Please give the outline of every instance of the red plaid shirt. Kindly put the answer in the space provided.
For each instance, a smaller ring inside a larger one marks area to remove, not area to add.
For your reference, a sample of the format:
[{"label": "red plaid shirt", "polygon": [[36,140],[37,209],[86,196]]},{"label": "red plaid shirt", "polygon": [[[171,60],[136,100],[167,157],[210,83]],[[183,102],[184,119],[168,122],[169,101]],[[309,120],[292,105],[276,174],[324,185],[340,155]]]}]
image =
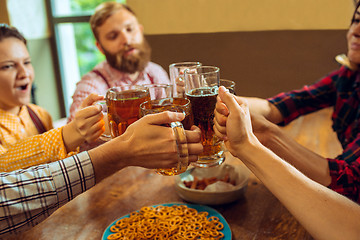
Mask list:
[{"label": "red plaid shirt", "polygon": [[345,67],[341,67],[340,69],[331,73],[314,84],[305,86],[301,89],[279,94],[267,100],[272,103],[280,110],[285,120],[279,125],[285,125],[298,117],[318,110],[326,107],[333,106],[334,110],[332,117],[333,124],[332,127],[337,134],[337,136],[343,148],[343,153],[334,159],[328,158],[330,173],[332,181],[329,187],[335,191],[355,201],[360,202],[360,136],[359,132],[360,128],[360,72],[351,70]]}]

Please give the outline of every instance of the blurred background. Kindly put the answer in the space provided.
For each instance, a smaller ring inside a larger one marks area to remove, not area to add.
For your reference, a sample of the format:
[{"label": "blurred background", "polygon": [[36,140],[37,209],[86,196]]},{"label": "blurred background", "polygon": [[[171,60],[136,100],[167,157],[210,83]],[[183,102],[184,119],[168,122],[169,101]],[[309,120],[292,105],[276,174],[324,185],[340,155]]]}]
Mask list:
[{"label": "blurred background", "polygon": [[[234,80],[237,84],[237,95],[268,97],[279,92],[301,87],[305,84],[310,84],[338,67],[335,56],[346,52],[346,31],[349,26],[354,8],[355,0],[305,0],[301,1],[289,0],[264,0],[260,1],[244,0],[126,0],[118,1],[128,4],[135,12],[145,31],[145,35],[152,47],[152,61],[159,64],[167,71],[170,63],[182,61],[199,61],[206,65],[215,65],[221,68],[221,78]],[[15,26],[26,36],[36,75],[35,80],[34,101],[49,111],[55,121],[67,116],[71,102],[71,97],[80,78],[104,58],[96,48],[88,21],[95,6],[104,1],[96,0],[0,0],[0,22]]]}]

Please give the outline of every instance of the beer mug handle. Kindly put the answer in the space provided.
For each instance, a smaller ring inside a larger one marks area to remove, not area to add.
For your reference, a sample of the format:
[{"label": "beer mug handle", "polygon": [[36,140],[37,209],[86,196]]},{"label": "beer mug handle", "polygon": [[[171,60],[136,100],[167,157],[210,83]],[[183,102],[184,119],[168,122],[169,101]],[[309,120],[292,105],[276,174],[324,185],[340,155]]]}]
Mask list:
[{"label": "beer mug handle", "polygon": [[188,149],[186,135],[185,130],[181,122],[172,122],[170,125],[173,130],[176,139],[177,153],[178,151],[179,161],[177,167],[177,172],[181,173],[186,171],[186,170],[188,166],[188,156],[189,158]]},{"label": "beer mug handle", "polygon": [[110,141],[111,139],[110,131],[109,126],[107,115],[107,109],[106,100],[102,100],[95,102],[95,104],[100,105],[102,109],[103,116],[103,120],[105,125],[105,131],[99,138],[104,141]]}]

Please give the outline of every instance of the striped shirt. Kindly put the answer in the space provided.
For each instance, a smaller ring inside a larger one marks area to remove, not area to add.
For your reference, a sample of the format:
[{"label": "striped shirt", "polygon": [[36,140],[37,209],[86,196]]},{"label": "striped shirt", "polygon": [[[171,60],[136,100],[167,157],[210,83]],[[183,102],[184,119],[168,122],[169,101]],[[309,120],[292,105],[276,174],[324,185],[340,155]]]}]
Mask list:
[{"label": "striped shirt", "polygon": [[311,85],[305,86],[301,89],[279,94],[277,96],[267,99],[279,109],[283,116],[284,120],[281,125],[287,124],[298,117],[330,106],[334,108],[332,116],[332,127],[335,132],[343,148],[343,152],[335,158],[327,158],[329,164],[330,174],[332,181],[329,187],[339,193],[342,194],[355,201],[360,202],[360,72],[351,70],[343,66],[338,70],[333,72]]},{"label": "striped shirt", "polygon": [[105,96],[108,89],[112,87],[120,86],[125,85],[139,85],[156,83],[160,83],[171,84],[167,72],[160,66],[150,61],[142,73],[141,72],[135,80],[131,80],[128,73],[120,72],[119,70],[112,68],[106,60],[96,66],[92,71],[84,75],[80,81],[78,82],[74,93],[72,97],[73,98],[73,102],[70,108],[70,112],[69,121],[73,119],[77,110],[80,106],[83,101],[89,94],[94,93]]},{"label": "striped shirt", "polygon": [[30,117],[26,106],[22,106],[18,115],[15,115],[0,109],[0,171],[5,172],[40,164],[47,163],[65,158],[75,153],[72,152],[68,154],[63,141],[62,132],[62,128],[52,129],[52,121],[51,117],[47,111],[40,107],[32,104],[30,104],[31,109],[33,110],[42,122],[47,132],[40,134],[39,133]]},{"label": "striped shirt", "polygon": [[13,236],[34,226],[45,219],[61,206],[68,202],[83,192],[95,185],[95,179],[92,164],[89,156],[87,152],[83,152],[68,158],[48,164],[41,165],[6,173],[0,173],[0,238],[4,238]]}]

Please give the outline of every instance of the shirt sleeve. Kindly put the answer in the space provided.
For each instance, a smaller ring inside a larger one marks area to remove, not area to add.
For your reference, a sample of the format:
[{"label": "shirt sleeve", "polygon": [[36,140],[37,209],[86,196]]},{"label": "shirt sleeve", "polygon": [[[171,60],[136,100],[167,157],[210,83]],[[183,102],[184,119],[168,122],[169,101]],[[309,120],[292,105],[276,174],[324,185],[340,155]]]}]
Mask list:
[{"label": "shirt sleeve", "polygon": [[167,73],[161,66],[155,63],[151,62],[149,64],[149,70],[148,68],[149,73],[153,78],[154,76],[154,81],[155,83],[164,84],[171,84],[171,82]]},{"label": "shirt sleeve", "polygon": [[346,146],[342,154],[333,159],[328,158],[328,162],[330,171],[330,175],[332,180],[328,187],[339,193],[346,196],[356,202],[359,202],[360,198],[360,170],[360,136],[355,140]]},{"label": "shirt sleeve", "polygon": [[85,75],[84,75],[82,79],[78,82],[74,93],[72,97],[73,101],[70,107],[70,115],[68,119],[68,123],[69,122],[74,119],[76,113],[78,109],[81,105],[83,101],[89,94],[94,93],[101,94],[102,89],[107,89],[107,86],[103,79],[99,76],[92,72],[89,73]]},{"label": "shirt sleeve", "polygon": [[336,100],[336,89],[332,78],[336,75],[332,74],[323,78],[315,83],[311,85],[307,85],[300,89],[281,93],[271,98],[266,99],[277,107],[282,114],[284,119],[279,125],[285,125],[300,116],[334,105]]},{"label": "shirt sleeve", "polygon": [[62,128],[53,129],[41,134],[33,136],[23,139],[7,148],[0,144],[0,171],[5,172],[12,171],[17,169],[24,168],[40,164],[48,163],[66,158],[68,155],[72,155],[76,152],[67,153],[66,148],[63,141],[62,134]]},{"label": "shirt sleeve", "polygon": [[79,154],[60,161],[21,170],[5,173],[0,173],[0,237],[8,237],[17,234],[34,226],[42,221],[52,214],[57,209],[81,193],[92,187],[95,183],[94,172],[90,158],[87,152],[83,152]]},{"label": "shirt sleeve", "polygon": [[159,79],[159,83],[168,84],[170,84],[171,83],[168,75],[166,71],[162,68],[159,71],[159,72],[157,76]]}]

